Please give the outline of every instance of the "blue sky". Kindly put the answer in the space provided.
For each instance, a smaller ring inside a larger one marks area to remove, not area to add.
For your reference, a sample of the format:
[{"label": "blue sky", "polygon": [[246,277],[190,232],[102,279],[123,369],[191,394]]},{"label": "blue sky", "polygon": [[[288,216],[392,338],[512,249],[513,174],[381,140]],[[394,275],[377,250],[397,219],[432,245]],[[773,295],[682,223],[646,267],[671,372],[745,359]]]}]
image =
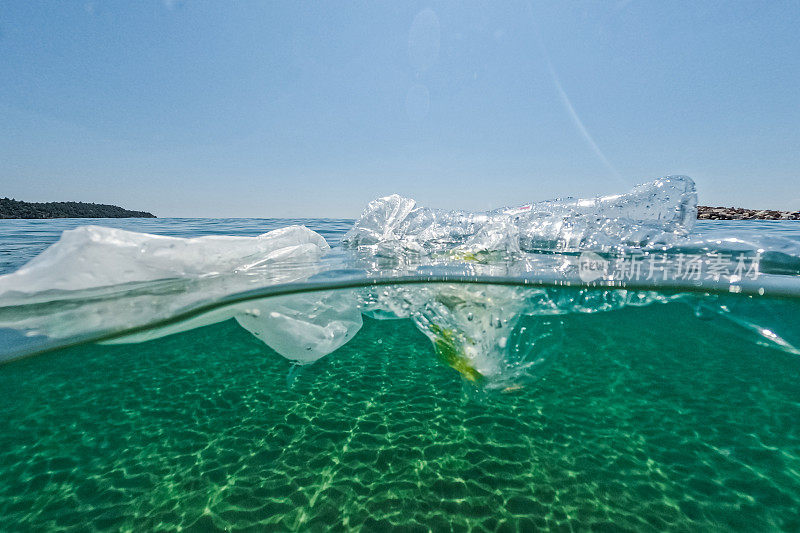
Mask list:
[{"label": "blue sky", "polygon": [[370,199],[397,191],[431,207],[484,209],[566,195],[586,196],[627,190],[631,185],[664,174],[687,174],[697,181],[701,203],[800,210],[800,5],[796,2],[406,2],[248,2],[138,1],[36,2],[0,1],[0,195],[32,201],[83,200],[152,211],[160,216],[355,217]]}]

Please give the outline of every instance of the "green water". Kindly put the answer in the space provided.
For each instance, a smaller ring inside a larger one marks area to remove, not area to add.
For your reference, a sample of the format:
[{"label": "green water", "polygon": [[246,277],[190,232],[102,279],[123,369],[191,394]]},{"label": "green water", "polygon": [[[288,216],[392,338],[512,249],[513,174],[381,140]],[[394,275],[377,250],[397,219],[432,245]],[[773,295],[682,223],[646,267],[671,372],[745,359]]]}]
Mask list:
[{"label": "green water", "polygon": [[376,321],[365,317],[362,330],[340,350],[299,371],[231,320],[138,345],[80,346],[0,366],[0,513],[3,529],[22,530],[276,530],[529,531],[535,528],[586,530],[797,530],[800,526],[800,361],[796,356],[758,343],[714,319],[699,319],[690,306],[678,303],[592,314],[526,318],[523,325],[538,339],[531,351],[544,360],[524,386],[492,391],[469,383],[437,359],[430,341],[408,320]]}]

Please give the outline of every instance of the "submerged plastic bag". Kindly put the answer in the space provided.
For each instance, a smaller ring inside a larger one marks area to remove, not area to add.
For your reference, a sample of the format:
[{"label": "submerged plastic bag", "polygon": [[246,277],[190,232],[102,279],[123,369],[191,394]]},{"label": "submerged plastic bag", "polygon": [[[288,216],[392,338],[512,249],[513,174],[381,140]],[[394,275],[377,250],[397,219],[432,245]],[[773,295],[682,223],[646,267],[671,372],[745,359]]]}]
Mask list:
[{"label": "submerged plastic bag", "polygon": [[208,236],[193,238],[184,238],[154,235],[98,226],[84,226],[64,232],[58,241],[14,273],[0,276],[0,296],[8,292],[25,293],[56,290],[72,291],[127,283],[176,278],[194,278],[251,271],[268,266],[295,261],[299,263],[317,262],[330,248],[322,236],[302,226],[291,226],[254,237],[222,236]]},{"label": "submerged plastic bag", "polygon": [[[93,332],[115,332],[169,318],[194,306],[249,288],[304,280],[320,270],[320,258],[331,249],[322,236],[302,226],[292,226],[253,237],[213,236],[190,238],[165,237],[96,226],[87,226],[64,232],[60,240],[16,272],[0,277],[0,295],[7,306],[0,313],[0,326],[23,330],[28,337],[68,338]],[[315,293],[287,296],[222,307],[190,319],[109,341],[114,343],[139,342],[234,318],[246,329],[286,358],[305,363],[313,361],[333,351],[350,339],[361,326],[361,316],[352,294]]]}]

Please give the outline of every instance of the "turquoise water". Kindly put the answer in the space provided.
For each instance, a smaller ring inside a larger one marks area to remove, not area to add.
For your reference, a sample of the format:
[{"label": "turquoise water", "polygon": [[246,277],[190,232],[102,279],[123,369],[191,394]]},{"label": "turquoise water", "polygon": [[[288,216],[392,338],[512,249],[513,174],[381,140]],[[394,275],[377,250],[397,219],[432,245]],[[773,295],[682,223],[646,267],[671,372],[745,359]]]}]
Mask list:
[{"label": "turquoise water", "polygon": [[[107,345],[83,343],[0,365],[0,389],[6,392],[0,411],[0,508],[5,528],[20,530],[141,530],[145,529],[322,531],[327,529],[524,531],[544,529],[656,531],[660,530],[797,530],[800,526],[800,360],[791,348],[800,344],[800,300],[698,291],[675,299],[669,290],[646,292],[648,306],[621,290],[482,286],[456,283],[385,287],[390,292],[433,295],[429,301],[472,310],[491,299],[509,332],[500,345],[506,348],[502,378],[473,381],[430,332],[408,318],[376,321],[369,312],[351,340],[311,365],[297,366],[230,319],[136,344]],[[73,221],[3,222],[8,231],[0,233],[6,271],[13,270],[57,238]],[[108,222],[147,232],[189,236],[204,232],[255,234],[287,225],[286,221],[141,220]],[[772,234],[799,241],[800,226],[789,223],[700,223],[699,233],[738,231],[742,236]],[[505,322],[512,303],[546,298],[564,308],[584,310],[562,314],[521,314],[513,324]],[[304,221],[331,241],[340,238],[349,222]],[[376,289],[367,286],[334,292],[345,300]],[[449,318],[433,307],[422,318]],[[250,300],[269,309],[276,299]]]},{"label": "turquoise water", "polygon": [[[796,356],[758,345],[746,335],[734,335],[715,320],[698,320],[690,305],[672,304],[600,314],[527,320],[548,363],[536,369],[536,381],[521,388],[489,391],[476,388],[435,357],[429,341],[408,321],[368,320],[353,341],[310,367],[298,369],[230,321],[138,345],[82,346],[5,365],[0,376],[6,399],[0,409],[0,512],[7,523],[28,529],[232,529],[313,530],[360,528],[374,532],[396,527],[406,530],[474,529],[487,531],[550,528],[636,530],[797,529],[800,500],[800,362]],[[785,312],[798,312],[794,303]]]}]

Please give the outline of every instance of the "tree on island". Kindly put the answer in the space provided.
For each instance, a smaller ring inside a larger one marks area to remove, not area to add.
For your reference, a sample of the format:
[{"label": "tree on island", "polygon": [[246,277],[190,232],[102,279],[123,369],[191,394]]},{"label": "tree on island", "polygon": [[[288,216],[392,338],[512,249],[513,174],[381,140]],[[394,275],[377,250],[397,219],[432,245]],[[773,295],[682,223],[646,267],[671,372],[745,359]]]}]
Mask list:
[{"label": "tree on island", "polygon": [[52,202],[42,203],[18,201],[12,198],[5,197],[0,199],[0,219],[38,219],[61,218],[157,218],[152,214],[147,212],[127,210],[117,206],[111,205],[80,202]]}]

